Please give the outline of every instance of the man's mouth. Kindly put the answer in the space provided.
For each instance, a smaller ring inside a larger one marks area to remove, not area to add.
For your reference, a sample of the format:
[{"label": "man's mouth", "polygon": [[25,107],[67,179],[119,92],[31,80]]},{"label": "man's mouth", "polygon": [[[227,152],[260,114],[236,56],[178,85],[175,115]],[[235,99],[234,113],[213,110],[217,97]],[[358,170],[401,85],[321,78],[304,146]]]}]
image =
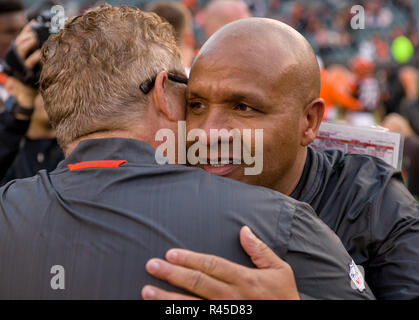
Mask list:
[{"label": "man's mouth", "polygon": [[202,164],[201,166],[204,170],[208,172],[219,176],[223,176],[227,175],[233,171],[235,169],[241,165],[239,164],[233,163],[233,161],[232,160],[226,161],[222,161],[218,160],[217,164],[210,164],[210,161],[207,162],[207,164]]}]

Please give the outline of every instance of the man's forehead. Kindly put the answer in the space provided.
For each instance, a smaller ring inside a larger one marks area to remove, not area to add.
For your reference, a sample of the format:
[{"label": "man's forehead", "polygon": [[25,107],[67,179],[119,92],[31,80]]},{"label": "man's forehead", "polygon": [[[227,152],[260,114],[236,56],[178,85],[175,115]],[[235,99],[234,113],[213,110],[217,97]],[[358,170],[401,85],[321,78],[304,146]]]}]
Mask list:
[{"label": "man's forehead", "polygon": [[256,41],[245,42],[232,38],[227,38],[217,42],[217,45],[213,45],[206,49],[197,56],[191,70],[191,78],[195,73],[200,77],[211,72],[227,75],[233,75],[238,78],[255,78],[262,77],[265,83],[273,82],[277,82],[282,75],[290,70],[290,66],[295,66],[297,63],[295,55],[290,53],[287,49],[280,46],[266,44],[262,45]]},{"label": "man's forehead", "polygon": [[257,86],[258,81],[254,79],[258,79],[261,80],[261,75],[254,74],[254,76],[250,77],[248,72],[241,68],[236,68],[231,65],[220,66],[216,68],[213,64],[211,68],[205,68],[205,63],[198,68],[193,69],[191,72],[188,84],[188,93],[193,94],[210,94],[214,92],[218,94],[230,93],[234,92],[238,94],[242,93],[243,94],[249,91]]},{"label": "man's forehead", "polygon": [[216,42],[212,45],[201,50],[196,58],[196,64],[217,65],[224,65],[222,64],[235,65],[236,67],[251,66],[256,66],[259,68],[266,66],[267,63],[271,63],[278,58],[281,54],[282,49],[276,51],[271,45],[254,40],[244,41],[239,39],[226,37],[226,38]]},{"label": "man's forehead", "polygon": [[266,62],[259,60],[258,62],[243,58],[231,59],[224,56],[219,59],[209,58],[205,57],[198,60],[193,66],[190,75],[188,89],[189,96],[196,94],[203,96],[215,95],[239,96],[241,95],[264,96],[268,98],[278,91],[278,86],[282,86],[285,77],[281,77],[279,72],[274,71],[274,66],[269,67]]}]

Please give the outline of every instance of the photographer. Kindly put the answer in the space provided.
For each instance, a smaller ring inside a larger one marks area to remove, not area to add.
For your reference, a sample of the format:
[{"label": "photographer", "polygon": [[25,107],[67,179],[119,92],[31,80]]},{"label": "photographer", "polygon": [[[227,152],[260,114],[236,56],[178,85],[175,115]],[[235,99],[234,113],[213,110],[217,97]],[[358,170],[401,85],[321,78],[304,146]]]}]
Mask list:
[{"label": "photographer", "polygon": [[[16,38],[19,33],[23,28],[27,22],[27,19],[24,12],[24,5],[18,0],[4,0],[0,2],[0,59],[4,59],[7,51],[12,41]],[[2,66],[0,66],[0,112],[3,108],[3,104],[7,99],[9,95],[4,87],[6,76],[3,72]]]},{"label": "photographer", "polygon": [[[44,109],[42,98],[37,89],[24,84],[13,76],[8,76],[5,82],[5,88],[11,96],[5,103],[5,110],[0,115],[0,186],[14,179],[34,176],[40,169],[53,170],[63,158],[63,154],[57,143],[54,130],[50,126],[47,115]],[[32,70],[39,65],[40,57],[40,49],[34,50],[39,47],[39,42],[36,34],[33,30],[34,21],[26,25],[13,44],[17,56],[28,70]]]}]

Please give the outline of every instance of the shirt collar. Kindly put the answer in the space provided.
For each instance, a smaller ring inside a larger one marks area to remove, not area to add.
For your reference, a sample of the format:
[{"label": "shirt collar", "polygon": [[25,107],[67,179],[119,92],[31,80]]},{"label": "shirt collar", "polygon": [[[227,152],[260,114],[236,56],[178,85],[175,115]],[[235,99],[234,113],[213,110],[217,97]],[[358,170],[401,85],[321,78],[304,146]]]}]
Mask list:
[{"label": "shirt collar", "polygon": [[300,201],[309,202],[315,190],[317,189],[318,183],[316,180],[320,168],[319,163],[318,156],[316,151],[310,147],[307,148],[307,154],[304,168],[300,179],[295,189],[289,196]]},{"label": "shirt collar", "polygon": [[134,139],[122,138],[104,138],[102,139],[89,139],[81,141],[66,159],[65,159],[58,165],[58,169],[67,167],[68,164],[99,160],[125,160],[129,163],[157,165],[156,156],[156,150],[148,144],[146,142]]}]

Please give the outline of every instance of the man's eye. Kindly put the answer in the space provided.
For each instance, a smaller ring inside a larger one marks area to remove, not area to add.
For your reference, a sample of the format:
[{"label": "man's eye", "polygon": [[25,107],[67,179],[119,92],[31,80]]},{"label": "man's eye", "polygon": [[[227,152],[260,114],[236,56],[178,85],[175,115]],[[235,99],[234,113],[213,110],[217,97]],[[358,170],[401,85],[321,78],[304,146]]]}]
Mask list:
[{"label": "man's eye", "polygon": [[235,108],[236,109],[240,111],[246,112],[247,111],[254,111],[255,109],[250,106],[243,103],[239,103],[241,104],[237,104]]},{"label": "man's eye", "polygon": [[203,107],[202,103],[198,102],[189,102],[189,104],[188,104],[190,109],[198,109]]}]

